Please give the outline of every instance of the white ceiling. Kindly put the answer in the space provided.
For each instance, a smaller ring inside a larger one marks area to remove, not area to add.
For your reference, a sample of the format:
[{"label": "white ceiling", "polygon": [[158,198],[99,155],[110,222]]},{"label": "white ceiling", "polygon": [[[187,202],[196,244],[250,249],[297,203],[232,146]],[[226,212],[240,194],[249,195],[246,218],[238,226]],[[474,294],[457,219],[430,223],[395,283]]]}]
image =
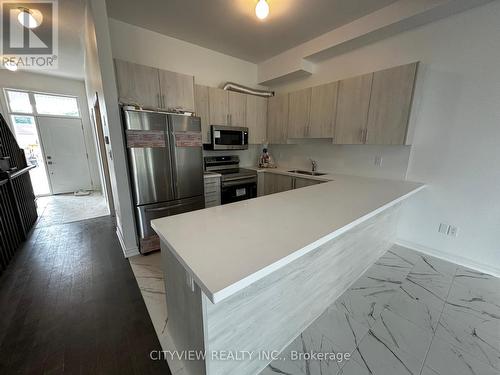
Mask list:
[{"label": "white ceiling", "polygon": [[107,0],[108,16],[128,23],[154,31],[252,62],[261,62],[284,51],[395,2],[397,0],[268,0],[270,7],[270,15],[264,22],[257,19],[254,12],[256,0]]}]

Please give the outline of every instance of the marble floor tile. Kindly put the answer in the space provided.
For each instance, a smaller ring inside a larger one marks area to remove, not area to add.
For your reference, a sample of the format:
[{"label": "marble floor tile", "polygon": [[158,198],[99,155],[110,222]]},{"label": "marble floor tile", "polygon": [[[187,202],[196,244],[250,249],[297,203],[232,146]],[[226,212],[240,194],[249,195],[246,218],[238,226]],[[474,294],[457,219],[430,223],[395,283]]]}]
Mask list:
[{"label": "marble floor tile", "polygon": [[431,308],[438,311],[442,311],[446,298],[447,297],[442,297],[432,291],[432,288],[428,288],[428,286],[418,280],[415,280],[407,277],[401,284],[400,289],[403,293],[405,293],[418,302],[423,303]]},{"label": "marble floor tile", "polygon": [[349,360],[341,369],[337,374],[338,375],[370,375],[370,372],[364,366],[353,360]]},{"label": "marble floor tile", "polygon": [[[498,370],[479,360],[466,352],[459,349],[446,341],[436,337],[434,337],[426,359],[424,368],[428,368],[427,373],[442,375],[498,375]],[[433,369],[433,373],[429,371]]]},{"label": "marble floor tile", "polygon": [[341,368],[346,362],[338,361],[332,359],[328,360],[304,359],[292,359],[292,353],[336,353],[335,346],[328,338],[310,327],[292,342],[281,354],[280,359],[277,359],[267,366],[260,374],[265,375],[274,374],[307,375],[335,375],[339,372]]},{"label": "marble floor tile", "polygon": [[366,370],[371,374],[376,375],[415,375],[419,373],[422,359],[418,359],[398,350],[395,350],[386,344],[384,340],[376,335],[377,334],[370,330],[356,350],[353,353],[352,358]]},{"label": "marble floor tile", "polygon": [[[369,374],[398,375],[404,374],[425,375],[459,375],[464,374],[487,375],[500,373],[499,359],[500,345],[500,280],[396,245],[382,257],[329,308],[283,351],[279,360],[274,361],[262,371],[262,375],[288,374],[293,375],[365,375]],[[172,350],[174,345],[168,332],[166,303],[160,252],[129,259],[163,350]],[[312,352],[329,353],[351,353],[352,358],[339,362],[332,360],[290,360],[291,351],[298,353]],[[168,361],[174,375],[186,375],[181,361]]]},{"label": "marble floor tile", "polygon": [[436,258],[425,255],[418,261],[416,263],[407,277],[408,281],[416,286],[421,288],[426,291],[431,295],[439,300],[445,300],[450,289],[456,269],[456,265]]},{"label": "marble floor tile", "polygon": [[67,194],[38,197],[36,201],[37,205],[37,209],[39,216],[36,226],[38,228],[67,223],[109,215],[109,212],[105,198],[98,192],[94,192],[87,196],[75,196],[72,194]]},{"label": "marble floor tile", "polygon": [[475,288],[484,289],[489,292],[494,293],[500,294],[500,279],[490,275],[461,266],[458,266],[455,274],[454,283],[458,283],[467,287]]},{"label": "marble floor tile", "polygon": [[384,285],[380,283],[376,283],[372,280],[368,279],[364,279],[356,288],[346,291],[334,304],[337,310],[348,313],[356,322],[364,325],[369,328],[375,323],[384,308],[384,306],[397,291],[397,284]]},{"label": "marble floor tile", "polygon": [[417,294],[413,295],[406,286],[401,286],[398,292],[389,301],[384,307],[390,311],[408,320],[421,328],[434,332],[436,328],[441,313],[442,305],[438,306],[441,309],[437,309],[427,303],[425,299],[419,299]]},{"label": "marble floor tile", "polygon": [[421,371],[420,375],[440,375],[437,372],[430,368],[426,366],[424,366]]},{"label": "marble floor tile", "polygon": [[[406,274],[409,269],[405,269],[404,271],[394,272],[393,268],[386,265],[389,261],[387,256],[383,263],[375,264],[370,268],[335,302],[335,306],[339,311],[343,311],[349,314],[358,322],[368,327],[372,326],[378,318],[383,309],[385,304],[395,295],[402,284]],[[395,258],[390,260],[396,262]]]},{"label": "marble floor tile", "polygon": [[453,318],[461,321],[471,327],[487,332],[492,336],[500,338],[500,298],[497,292],[490,292],[486,289],[466,287],[458,283],[454,283],[451,289],[444,308],[443,313]]},{"label": "marble floor tile", "polygon": [[[369,371],[376,373],[383,371],[388,371],[386,366],[402,366],[411,373],[415,374],[419,372],[432,339],[433,335],[432,331],[422,329],[403,318],[395,314],[388,310],[384,310],[376,324],[371,329],[368,335],[371,337],[365,343],[364,339],[358,347],[358,352],[352,356],[356,359],[361,359]],[[375,353],[383,354],[380,358]],[[373,370],[378,368],[378,372]]]},{"label": "marble floor tile", "polygon": [[[447,313],[443,313],[440,319],[438,327],[436,331],[436,336],[442,339],[475,357],[479,360],[486,363],[500,371],[500,337],[490,334],[490,331],[475,327],[474,320],[455,319]],[[498,331],[500,327],[496,327]]]},{"label": "marble floor tile", "polygon": [[406,277],[413,267],[413,264],[412,264],[391,252],[387,252],[372,265],[365,273],[365,277],[370,277],[374,279],[388,279],[394,281],[401,281],[406,278]]},{"label": "marble floor tile", "polygon": [[419,261],[424,254],[420,253],[402,246],[396,245],[393,246],[393,247],[388,250],[388,253],[392,254],[400,258],[413,266]]}]

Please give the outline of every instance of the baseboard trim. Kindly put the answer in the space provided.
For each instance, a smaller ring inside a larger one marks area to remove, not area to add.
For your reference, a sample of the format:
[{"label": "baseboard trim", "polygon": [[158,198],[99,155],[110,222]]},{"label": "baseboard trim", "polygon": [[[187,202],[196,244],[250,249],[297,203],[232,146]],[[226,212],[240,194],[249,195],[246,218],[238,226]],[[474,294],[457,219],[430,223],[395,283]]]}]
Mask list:
[{"label": "baseboard trim", "polygon": [[117,226],[116,231],[116,233],[121,246],[125,258],[128,258],[133,256],[140,255],[140,252],[138,247],[136,246],[131,248],[127,248],[125,245],[121,232]]},{"label": "baseboard trim", "polygon": [[400,239],[396,239],[395,244],[398,245],[403,246],[443,260],[455,263],[461,266],[467,267],[483,273],[489,274],[496,277],[500,277],[500,269],[486,265],[464,257],[455,255],[433,248],[409,241]]}]

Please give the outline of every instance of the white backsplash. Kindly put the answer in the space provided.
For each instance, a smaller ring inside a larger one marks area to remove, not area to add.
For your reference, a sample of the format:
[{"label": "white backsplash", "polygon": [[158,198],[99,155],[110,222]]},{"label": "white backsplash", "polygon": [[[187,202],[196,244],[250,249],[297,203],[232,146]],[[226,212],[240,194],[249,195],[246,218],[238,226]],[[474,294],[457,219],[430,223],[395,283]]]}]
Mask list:
[{"label": "white backsplash", "polygon": [[[335,145],[323,143],[301,143],[303,144],[270,145],[269,150],[276,163],[279,167],[290,168],[311,169],[311,158],[317,161],[318,165],[318,171],[330,172],[334,173],[383,178],[400,180],[405,179],[410,154],[411,146],[347,145]],[[381,157],[381,165],[377,166],[375,161],[377,157]]]}]

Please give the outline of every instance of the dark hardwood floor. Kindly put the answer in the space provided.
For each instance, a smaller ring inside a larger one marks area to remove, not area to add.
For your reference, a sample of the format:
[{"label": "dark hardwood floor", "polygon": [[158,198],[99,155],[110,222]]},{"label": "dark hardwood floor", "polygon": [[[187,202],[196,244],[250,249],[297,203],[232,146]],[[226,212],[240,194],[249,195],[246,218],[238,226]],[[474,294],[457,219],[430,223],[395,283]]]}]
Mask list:
[{"label": "dark hardwood floor", "polygon": [[35,229],[0,280],[0,374],[171,374],[165,361],[150,361],[149,354],[151,350],[162,350],[128,261],[124,258],[116,236],[112,218],[105,217],[90,220]]}]

